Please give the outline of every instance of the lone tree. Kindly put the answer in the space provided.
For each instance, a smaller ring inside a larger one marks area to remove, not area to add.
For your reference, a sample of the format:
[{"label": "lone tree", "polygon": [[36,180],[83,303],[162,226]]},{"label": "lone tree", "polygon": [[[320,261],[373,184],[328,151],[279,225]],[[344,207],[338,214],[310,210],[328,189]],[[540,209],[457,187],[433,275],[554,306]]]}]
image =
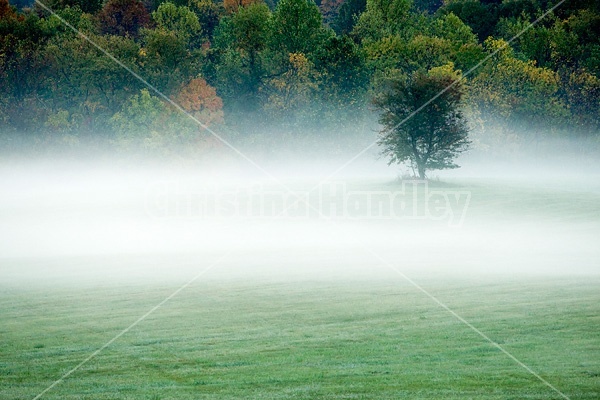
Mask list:
[{"label": "lone tree", "polygon": [[455,157],[469,147],[468,128],[462,110],[463,87],[458,80],[460,76],[454,69],[452,64],[440,67],[434,68],[426,72],[417,72],[408,78],[389,80],[386,89],[374,97],[373,103],[380,114],[379,121],[383,127],[378,142],[382,149],[382,154],[389,157],[389,163],[409,163],[413,171],[417,170],[420,179],[426,179],[426,170],[459,168],[453,161]]}]

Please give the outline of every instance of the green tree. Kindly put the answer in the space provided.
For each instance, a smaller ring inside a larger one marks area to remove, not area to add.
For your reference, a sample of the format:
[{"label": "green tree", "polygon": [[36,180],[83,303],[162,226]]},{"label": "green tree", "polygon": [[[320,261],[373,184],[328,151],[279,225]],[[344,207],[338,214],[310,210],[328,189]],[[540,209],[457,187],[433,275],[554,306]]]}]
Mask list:
[{"label": "green tree", "polygon": [[333,28],[337,34],[343,35],[347,35],[351,33],[360,15],[366,8],[367,0],[346,0],[339,9],[339,12],[333,23]]},{"label": "green tree", "polygon": [[[187,116],[157,97],[150,94],[147,89],[142,89],[139,93],[131,96],[123,105],[121,109],[110,120],[110,125],[115,130],[114,142],[119,148],[130,151],[153,154],[176,153],[180,154],[187,153],[197,154],[203,150],[210,141],[211,135]],[[222,101],[216,94],[215,90],[202,79],[196,78],[181,87],[173,100],[189,113],[206,125],[222,122]]]},{"label": "green tree", "polygon": [[47,130],[46,135],[47,141],[56,143],[56,140],[61,144],[73,147],[79,144],[79,137],[78,133],[80,126],[81,115],[77,114],[72,114],[67,110],[58,110],[57,112],[49,114],[45,123],[44,126]]},{"label": "green tree", "polygon": [[[409,163],[413,169],[416,169],[420,178],[425,179],[428,170],[445,169],[459,167],[453,162],[457,155],[466,150],[469,144],[467,124],[462,110],[463,90],[460,82],[446,89],[461,77],[451,64],[442,67],[434,68],[427,72],[416,72],[406,79],[398,78],[390,81],[388,88],[374,97],[373,102],[380,115],[380,122],[383,127],[378,143],[383,148],[381,153],[389,157],[389,163]],[[429,104],[426,103],[436,96],[440,95]],[[438,95],[444,88],[446,91]]]},{"label": "green tree", "polygon": [[[99,11],[102,7],[103,1],[101,0],[44,0],[43,4],[54,11],[58,11],[70,7],[77,7],[84,12],[88,13],[93,14]],[[34,5],[34,1],[30,1],[30,5]]]},{"label": "green tree", "polygon": [[185,38],[172,31],[159,28],[157,29],[144,29],[142,32],[142,42],[143,47],[140,51],[140,64],[144,71],[144,75],[153,85],[166,94],[170,94],[174,92],[183,81],[197,73],[200,68],[195,63],[195,53],[191,52]]},{"label": "green tree", "polygon": [[400,70],[400,63],[405,61],[403,54],[404,54],[406,46],[406,42],[396,35],[392,35],[373,42],[368,43],[362,47],[365,54],[365,61],[368,68],[372,73],[374,78],[385,71],[396,70]]},{"label": "green tree", "polygon": [[453,52],[452,43],[448,40],[444,38],[420,35],[417,35],[409,41],[403,46],[403,50],[400,62],[401,69],[406,72],[410,73],[422,69],[426,70],[446,64],[452,61]]},{"label": "green tree", "polygon": [[472,67],[484,57],[483,51],[471,29],[453,14],[448,14],[424,19],[424,16],[406,15],[407,26],[419,23],[420,29],[405,29],[402,34],[390,32],[379,32],[385,36],[375,40],[366,40],[362,43],[367,56],[367,63],[376,76],[390,69],[397,69],[406,74],[422,69],[426,70],[453,62],[458,69],[466,70]]},{"label": "green tree", "polygon": [[[110,119],[110,124],[115,131],[114,143],[120,148],[128,150],[138,150],[142,152],[151,152],[166,148],[166,144],[173,141],[172,135],[181,131],[176,116],[168,106],[160,99],[151,95],[147,89],[142,89],[140,93],[131,96],[123,105],[122,109]],[[191,129],[191,125],[186,128]]]},{"label": "green tree", "polygon": [[212,39],[214,30],[218,26],[221,16],[224,12],[223,6],[220,2],[216,3],[211,0],[189,0],[188,7],[197,15],[204,34],[209,40]]},{"label": "green tree", "polygon": [[[80,36],[58,36],[53,38],[44,49],[44,56],[49,65],[45,81],[50,90],[46,102],[54,113],[64,109],[72,115],[80,115],[82,120],[79,126],[89,131],[103,131],[107,121],[122,105],[131,94],[137,92],[141,85],[131,74]],[[103,48],[108,48],[116,58],[135,71],[139,71],[138,67],[140,47],[133,39],[114,35],[102,36],[89,34],[89,37]]]},{"label": "green tree", "polygon": [[547,67],[551,66],[552,58],[552,46],[551,44],[552,30],[540,24],[529,28],[530,22],[529,18],[525,14],[515,18],[502,18],[497,25],[498,37],[508,41],[520,33],[519,40],[514,41],[512,45],[516,54],[520,55],[523,59],[535,60],[537,65],[543,67]]},{"label": "green tree", "polygon": [[458,17],[451,12],[447,14],[442,14],[434,18],[429,28],[429,35],[436,37],[445,41],[450,49],[447,56],[449,60],[455,64],[456,68],[466,72],[473,67],[485,57],[484,51],[472,29]]},{"label": "green tree", "polygon": [[152,17],[158,28],[173,32],[173,33],[187,42],[190,43],[199,37],[201,33],[201,27],[197,15],[190,10],[187,6],[178,6],[170,2],[164,2],[152,13]]},{"label": "green tree", "polygon": [[220,89],[227,101],[229,110],[237,112],[254,112],[262,106],[261,89],[265,80],[270,74],[267,65],[266,54],[270,32],[271,12],[264,3],[254,3],[245,7],[241,7],[233,15],[223,18],[215,33],[214,44],[214,54],[216,54],[216,80]]},{"label": "green tree", "polygon": [[[574,70],[581,68],[585,68],[589,71],[594,71],[596,76],[600,77],[600,12],[593,12],[590,10],[579,10],[563,22],[561,27],[555,27],[563,31],[562,43],[555,39],[552,46],[555,50],[554,56],[557,60],[556,66],[560,68],[559,59],[562,58],[571,64]],[[563,54],[570,54],[572,57],[561,57]]]},{"label": "green tree", "polygon": [[152,68],[158,71],[162,70],[167,71],[172,71],[185,62],[188,52],[185,38],[180,36],[175,32],[159,28],[158,29],[146,30],[142,31],[142,40],[143,48],[141,53],[144,57],[143,65],[147,67]]},{"label": "green tree", "polygon": [[568,102],[571,108],[572,116],[577,127],[583,130],[591,128],[597,131],[600,129],[600,78],[584,70],[579,70],[570,74],[568,83],[565,88]]},{"label": "green tree", "polygon": [[178,6],[185,6],[189,5],[189,1],[187,0],[143,0],[143,2],[145,6],[148,10],[152,12],[156,10],[160,5],[166,2],[170,2],[175,5]]},{"label": "green tree", "polygon": [[329,102],[335,103],[336,107],[341,109],[362,103],[368,81],[367,69],[366,69],[364,56],[357,45],[347,36],[331,36],[318,50],[316,56],[315,68],[320,72],[323,85],[323,95],[327,97]]},{"label": "green tree", "polygon": [[331,36],[317,51],[315,58],[315,69],[318,73],[319,87],[313,102],[318,108],[318,116],[314,122],[315,128],[338,132],[341,136],[351,130],[357,130],[359,125],[364,121],[365,116],[371,114],[368,110],[368,98],[367,93],[369,81],[369,74],[366,66],[364,54],[356,43],[348,36]]},{"label": "green tree", "polygon": [[271,45],[274,50],[280,51],[286,60],[291,53],[301,53],[307,56],[315,51],[322,42],[326,35],[325,31],[322,26],[322,18],[319,9],[313,0],[281,0],[278,4],[272,18]]},{"label": "green tree", "polygon": [[204,40],[200,23],[197,15],[186,6],[178,6],[168,0],[159,5],[152,15],[155,25],[155,29],[141,29],[141,42],[143,46],[140,52],[141,62],[145,75],[152,84],[164,93],[171,94],[177,90],[181,84],[199,73],[204,56],[204,51],[200,48]]},{"label": "green tree", "polygon": [[269,94],[265,108],[268,114],[278,120],[286,129],[292,131],[305,131],[308,123],[315,122],[314,106],[318,106],[314,102],[316,92],[318,91],[320,75],[315,69],[311,61],[303,53],[290,53],[289,58],[289,67],[285,73],[275,76],[268,81],[266,90]]},{"label": "green tree", "polygon": [[457,16],[471,28],[481,41],[485,40],[494,32],[496,23],[498,19],[498,14],[497,5],[492,2],[487,3],[479,0],[448,0],[437,12],[444,14],[452,13]]},{"label": "green tree", "polygon": [[448,13],[433,19],[430,26],[429,31],[431,35],[443,39],[448,40],[451,44],[454,50],[458,50],[461,46],[469,44],[478,44],[477,37],[469,26],[464,23],[461,19],[452,13]]},{"label": "green tree", "polygon": [[484,114],[490,118],[509,119],[522,132],[539,132],[551,127],[555,128],[568,117],[568,111],[559,95],[560,78],[557,73],[547,68],[536,67],[535,61],[524,61],[516,58],[514,51],[505,41],[490,38],[485,42],[486,50],[490,53],[502,48],[483,68],[471,83],[471,98],[478,106]]},{"label": "green tree", "polygon": [[410,12],[411,4],[410,0],[367,0],[365,12],[360,15],[352,33],[353,36],[365,41],[377,41],[389,36],[398,35],[402,37],[406,36],[408,32],[412,31],[413,23]]},{"label": "green tree", "polygon": [[320,110],[321,105],[319,97],[322,92],[322,73],[316,67],[320,53],[330,37],[334,36],[334,31],[323,27],[321,14],[316,4],[311,0],[283,0],[278,3],[271,22],[267,69],[270,75],[266,80],[264,89],[266,96],[263,108],[272,121],[276,121],[289,132],[305,132],[322,121]]},{"label": "green tree", "polygon": [[47,67],[47,62],[43,55],[43,50],[47,41],[56,31],[46,31],[35,13],[24,15],[19,13],[9,5],[7,0],[0,0],[0,92],[3,99],[0,103],[0,117],[12,128],[21,132],[32,130],[43,124],[45,110],[41,99],[43,94],[47,89],[47,82],[42,78]]}]

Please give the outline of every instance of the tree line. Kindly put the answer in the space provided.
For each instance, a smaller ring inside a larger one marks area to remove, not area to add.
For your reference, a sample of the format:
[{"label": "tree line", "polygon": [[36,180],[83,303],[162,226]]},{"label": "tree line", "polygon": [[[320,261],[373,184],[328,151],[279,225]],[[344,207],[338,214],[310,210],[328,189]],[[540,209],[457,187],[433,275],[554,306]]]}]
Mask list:
[{"label": "tree line", "polygon": [[[423,111],[426,116],[435,114],[435,108],[451,107],[437,125],[457,128],[468,123],[475,136],[470,140],[482,148],[500,142],[560,135],[597,136],[600,129],[600,1],[580,0],[566,2],[530,29],[525,29],[555,3],[546,0],[348,0],[344,2],[329,0],[175,0],[47,0],[43,3],[57,13],[58,18],[30,0],[0,1],[0,145],[8,149],[23,146],[75,146],[92,141],[115,148],[154,153],[185,150],[195,155],[208,151],[220,144],[189,118],[61,21],[68,23],[202,123],[232,137],[259,138],[265,144],[285,138],[308,136],[317,142],[325,136],[339,138],[356,131],[371,133],[378,120],[384,126],[395,123],[427,101],[425,97],[440,85],[452,83],[493,53],[490,59],[464,77],[453,93]],[[392,144],[384,131],[379,141],[386,153]],[[417,119],[406,129],[417,130],[419,124]],[[467,143],[458,143],[457,151]]]}]

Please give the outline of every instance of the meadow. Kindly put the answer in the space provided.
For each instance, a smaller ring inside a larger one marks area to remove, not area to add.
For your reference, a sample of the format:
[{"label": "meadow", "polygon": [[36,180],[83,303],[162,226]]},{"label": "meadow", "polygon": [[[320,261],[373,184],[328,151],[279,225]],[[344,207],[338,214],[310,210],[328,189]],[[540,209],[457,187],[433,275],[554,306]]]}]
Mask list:
[{"label": "meadow", "polygon": [[[32,399],[116,336],[122,335],[41,397],[45,399],[492,399],[561,399],[560,395],[423,292],[429,293],[572,400],[600,398],[600,260],[596,244],[600,228],[600,194],[596,188],[549,188],[470,181],[430,184],[438,190],[469,190],[473,196],[463,226],[451,228],[439,221],[342,221],[336,231],[314,220],[295,230],[298,221],[268,222],[256,229],[242,230],[243,221],[216,236],[229,238],[230,255],[222,259],[223,247],[203,245],[189,238],[171,252],[71,254],[3,257],[0,263],[0,399]],[[199,233],[201,222],[180,221],[160,224],[169,234],[185,227]],[[395,183],[359,182],[356,187],[386,189]],[[255,245],[243,245],[245,239],[273,234],[278,241],[256,238]],[[6,209],[2,217],[13,225],[19,220]],[[65,222],[66,210],[51,218]],[[132,324],[158,305],[162,304],[128,330]],[[188,282],[184,288],[166,302],[161,303]]]}]

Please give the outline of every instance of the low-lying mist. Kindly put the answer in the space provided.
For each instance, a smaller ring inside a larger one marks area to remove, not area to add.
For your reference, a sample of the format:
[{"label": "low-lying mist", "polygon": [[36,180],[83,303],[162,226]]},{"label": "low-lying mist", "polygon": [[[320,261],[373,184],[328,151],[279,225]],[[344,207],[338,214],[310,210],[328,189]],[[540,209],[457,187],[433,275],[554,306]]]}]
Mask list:
[{"label": "low-lying mist", "polygon": [[256,160],[260,169],[245,160],[206,164],[112,157],[82,158],[7,158],[0,166],[0,273],[4,284],[65,283],[87,277],[93,281],[148,278],[181,280],[226,255],[220,268],[236,275],[339,277],[344,276],[371,276],[398,271],[417,276],[480,274],[596,274],[600,272],[600,250],[596,244],[600,233],[600,189],[597,164],[592,157],[574,157],[557,165],[550,157],[493,162],[482,153],[467,154],[458,161],[464,168],[432,173],[430,182],[419,182],[406,179],[411,170],[387,165],[374,148],[333,175],[354,156],[350,152],[328,159],[318,155]]}]

